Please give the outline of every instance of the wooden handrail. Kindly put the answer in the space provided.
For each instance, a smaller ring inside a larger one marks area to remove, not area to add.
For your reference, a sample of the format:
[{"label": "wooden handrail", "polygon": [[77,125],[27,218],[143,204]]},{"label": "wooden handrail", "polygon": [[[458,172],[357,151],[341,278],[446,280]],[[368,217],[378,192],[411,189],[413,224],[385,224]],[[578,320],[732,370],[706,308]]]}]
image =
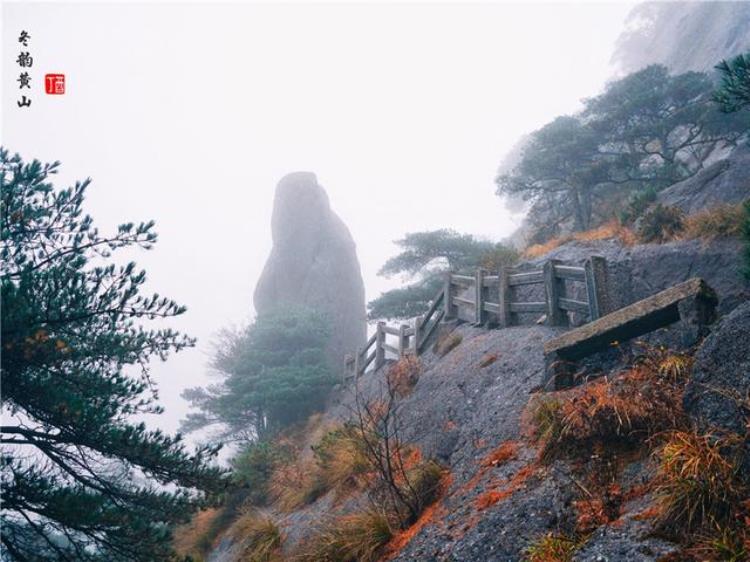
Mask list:
[{"label": "wooden handrail", "polygon": [[[430,304],[425,314],[414,319],[413,325],[387,326],[384,321],[378,322],[375,331],[355,355],[346,359],[345,368],[351,372],[353,364],[355,377],[362,375],[372,363],[377,370],[385,363],[387,354],[400,357],[408,353],[419,355],[441,321],[456,318],[472,321],[475,325],[496,324],[504,328],[518,323],[519,315],[544,314],[545,322],[553,326],[568,326],[570,313],[581,315],[592,321],[611,311],[608,289],[606,260],[595,256],[587,259],[583,267],[563,264],[557,260],[547,260],[542,269],[521,271],[505,266],[495,275],[478,268],[473,276],[464,274],[446,273],[443,287]],[[544,286],[544,300],[522,301],[515,295],[519,287],[538,284]],[[573,299],[567,292],[566,282],[584,283],[586,300]],[[397,338],[395,346],[387,341],[388,335]]]}]

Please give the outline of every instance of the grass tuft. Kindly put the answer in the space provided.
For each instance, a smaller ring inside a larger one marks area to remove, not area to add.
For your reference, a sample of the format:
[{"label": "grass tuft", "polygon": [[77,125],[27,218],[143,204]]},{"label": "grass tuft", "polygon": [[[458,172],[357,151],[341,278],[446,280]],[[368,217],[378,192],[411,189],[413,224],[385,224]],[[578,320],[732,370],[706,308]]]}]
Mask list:
[{"label": "grass tuft", "polygon": [[359,488],[366,484],[367,476],[373,469],[365,453],[365,443],[361,434],[353,425],[345,425],[327,432],[313,449],[319,472],[317,477],[325,489]]},{"label": "grass tuft", "polygon": [[742,227],[745,215],[744,207],[741,203],[734,205],[730,204],[720,205],[689,216],[684,221],[683,238],[711,240],[732,237],[740,237],[742,233]]},{"label": "grass tuft", "polygon": [[684,421],[682,410],[682,386],[675,372],[682,377],[690,365],[676,356],[664,355],[668,360],[652,359],[639,363],[612,379],[601,378],[564,393],[564,399],[559,396],[540,396],[531,405],[532,438],[540,445],[540,460],[547,462],[556,458],[579,455],[590,452],[596,444],[606,444],[639,445],[643,440],[659,432],[680,427]]},{"label": "grass tuft", "polygon": [[677,536],[687,537],[699,531],[718,527],[724,529],[730,524],[734,510],[746,496],[749,491],[740,476],[740,464],[736,454],[739,437],[717,437],[710,434],[701,435],[693,431],[675,431],[670,434],[668,440],[656,453],[658,464],[656,490],[660,512],[657,518],[658,527]]},{"label": "grass tuft", "polygon": [[479,367],[481,368],[485,368],[489,366],[494,363],[497,359],[498,358],[497,354],[491,353],[493,354],[487,354],[483,356],[479,363]]},{"label": "grass tuft", "polygon": [[320,469],[313,459],[297,460],[277,467],[270,480],[268,487],[269,494],[279,508],[283,511],[290,512],[313,502],[327,491],[320,476]]},{"label": "grass tuft", "polygon": [[644,214],[638,228],[637,234],[640,241],[646,243],[663,243],[673,239],[685,230],[685,214],[680,208],[672,206],[657,204]]},{"label": "grass tuft", "polygon": [[526,549],[526,562],[572,562],[573,556],[579,545],[575,540],[563,535],[549,533],[539,538]]},{"label": "grass tuft", "polygon": [[442,488],[443,478],[446,473],[445,468],[432,459],[421,462],[412,468],[407,469],[407,479],[409,488],[411,493],[417,501],[420,511],[437,500]]},{"label": "grass tuft", "polygon": [[373,509],[347,515],[335,519],[320,529],[304,546],[305,551],[295,558],[301,562],[373,562],[379,558],[379,554],[384,546],[390,541],[393,535],[393,529],[386,513],[379,510]]},{"label": "grass tuft", "polygon": [[572,241],[588,242],[609,239],[615,239],[620,241],[623,245],[628,246],[634,245],[636,242],[635,234],[627,227],[621,224],[616,220],[612,220],[596,228],[585,231],[572,234],[551,239],[544,243],[531,245],[523,252],[523,256],[527,258],[535,258],[543,256],[560,246]]},{"label": "grass tuft", "polygon": [[238,562],[274,562],[280,559],[279,550],[282,540],[282,535],[280,529],[272,518],[260,514],[254,511],[250,511],[237,520],[229,530],[229,534],[243,546]]}]

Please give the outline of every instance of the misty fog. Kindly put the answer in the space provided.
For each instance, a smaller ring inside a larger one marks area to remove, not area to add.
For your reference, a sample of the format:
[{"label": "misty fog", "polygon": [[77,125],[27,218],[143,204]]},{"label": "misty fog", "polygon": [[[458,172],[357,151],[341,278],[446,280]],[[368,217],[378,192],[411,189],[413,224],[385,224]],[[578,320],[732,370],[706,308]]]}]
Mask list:
[{"label": "misty fog", "polygon": [[[212,335],[224,326],[253,318],[252,293],[270,248],[270,216],[275,184],[284,174],[299,170],[313,171],[356,241],[368,301],[401,281],[377,276],[378,267],[396,251],[392,242],[407,232],[447,227],[499,241],[513,232],[522,217],[494,195],[496,169],[519,138],[557,116],[578,110],[581,98],[596,94],[617,71],[609,61],[631,4],[374,5],[298,4],[217,5],[61,4],[52,5],[3,3],[3,56],[2,144],[28,159],[63,162],[56,186],[92,177],[86,206],[103,232],[122,222],[155,219],[160,238],[155,250],[126,255],[148,271],[149,288],[188,306],[188,312],[168,324],[200,339],[197,346],[153,367],[166,414],[152,422],[173,431],[188,408],[179,392],[208,381],[206,363]],[[19,30],[30,31],[36,65],[31,74],[38,87],[47,71],[67,74],[66,96],[34,95],[30,111],[16,112],[14,53]]]}]

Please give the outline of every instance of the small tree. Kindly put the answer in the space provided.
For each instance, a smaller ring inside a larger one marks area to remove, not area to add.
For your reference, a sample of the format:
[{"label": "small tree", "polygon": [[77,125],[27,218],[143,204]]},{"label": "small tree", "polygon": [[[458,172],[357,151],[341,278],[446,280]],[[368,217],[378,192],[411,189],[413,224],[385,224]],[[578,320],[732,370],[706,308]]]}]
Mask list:
[{"label": "small tree", "polygon": [[368,303],[368,316],[371,320],[382,319],[406,319],[415,317],[425,312],[443,284],[440,276],[434,273],[426,278],[414,283],[385,292]]},{"label": "small tree", "polygon": [[730,61],[722,60],[715,68],[719,71],[721,78],[721,85],[714,94],[713,98],[720,106],[722,111],[728,113],[750,108],[750,53],[739,55]]},{"label": "small tree", "polygon": [[497,177],[498,195],[519,195],[534,202],[545,195],[561,195],[555,201],[567,210],[563,218],[573,218],[575,230],[586,230],[590,225],[593,208],[593,200],[596,186],[606,179],[608,170],[607,159],[599,154],[598,147],[603,141],[594,129],[577,117],[563,116],[556,119],[533,134],[528,145],[524,149],[522,159],[512,172]]},{"label": "small tree", "polygon": [[160,412],[154,383],[149,374],[149,361],[193,345],[193,340],[169,329],[146,329],[147,320],[181,315],[186,309],[165,298],[140,294],[146,275],[131,263],[120,267],[107,262],[112,252],[127,247],[151,248],[156,241],[153,222],[121,225],[113,235],[102,236],[82,209],[88,180],[59,191],[47,180],[58,170],[58,163],[43,165],[37,161],[28,164],[0,148],[0,178],[2,230],[0,249],[2,296],[2,464],[2,545],[11,560],[53,560],[152,561],[172,559],[170,526],[184,521],[213,494],[223,489],[223,471],[208,464],[219,447],[202,447],[194,454],[187,453],[180,439],[132,422],[132,416]]},{"label": "small tree", "polygon": [[441,274],[447,270],[455,271],[482,266],[495,268],[514,263],[518,256],[516,251],[502,244],[480,239],[468,234],[461,234],[448,228],[440,230],[410,233],[395,243],[402,248],[401,252],[386,261],[378,274],[386,277],[401,275],[417,279],[415,283],[386,292],[368,304],[370,319],[391,318],[411,318],[427,310],[442,284]]},{"label": "small tree", "polygon": [[750,128],[750,113],[724,115],[711,101],[713,84],[705,74],[692,72],[671,76],[665,66],[652,65],[609,84],[603,93],[585,101],[585,110],[577,115],[559,117],[532,134],[524,149],[520,160],[511,171],[501,174],[496,180],[499,195],[519,196],[533,203],[529,216],[543,237],[555,236],[563,228],[585,230],[611,218],[617,202],[625,203],[631,193],[652,188],[658,190],[698,173],[715,149],[741,141]]},{"label": "small tree", "polygon": [[613,154],[618,165],[612,178],[622,183],[631,182],[631,187],[642,188],[645,182],[660,188],[689,177],[701,169],[705,160],[718,145],[735,143],[749,130],[750,118],[721,114],[712,101],[714,84],[706,74],[697,72],[670,75],[666,66],[652,65],[609,84],[603,94],[587,100],[583,115],[606,141],[599,151]]},{"label": "small tree", "polygon": [[379,506],[398,522],[403,530],[416,521],[424,509],[437,498],[444,469],[432,459],[423,460],[417,449],[405,440],[407,429],[402,412],[403,408],[402,393],[399,387],[403,382],[390,371],[375,392],[368,394],[359,388],[355,389],[354,403],[352,407],[352,418],[348,426],[354,433],[360,452],[375,476],[375,483],[368,491],[374,504]]},{"label": "small tree", "polygon": [[212,365],[217,374],[223,379],[220,383],[203,388],[192,388],[185,391],[182,396],[200,411],[189,414],[183,422],[183,430],[190,431],[217,424],[222,426],[221,437],[241,441],[264,440],[281,428],[304,419],[324,406],[328,394],[336,379],[326,360],[325,348],[329,335],[327,324],[321,315],[311,310],[298,308],[281,310],[259,316],[253,324],[236,331],[226,330],[220,335]]}]

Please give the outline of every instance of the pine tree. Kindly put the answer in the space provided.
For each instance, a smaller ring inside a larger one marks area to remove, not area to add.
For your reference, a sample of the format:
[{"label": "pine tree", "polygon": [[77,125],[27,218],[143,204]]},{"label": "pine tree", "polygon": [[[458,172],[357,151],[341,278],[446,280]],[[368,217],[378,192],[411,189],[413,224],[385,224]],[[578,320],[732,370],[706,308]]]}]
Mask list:
[{"label": "pine tree", "polygon": [[479,266],[496,272],[503,265],[512,265],[518,258],[517,252],[509,246],[477,238],[469,234],[462,234],[450,229],[409,233],[394,243],[402,249],[400,253],[388,259],[379,271],[379,275],[386,277],[401,275],[416,279],[411,284],[388,291],[368,303],[368,314],[370,319],[408,319],[423,313],[429,308],[443,282],[442,274],[448,271],[473,270]]},{"label": "pine tree", "polygon": [[194,344],[193,340],[170,329],[146,329],[147,320],[180,315],[185,309],[167,298],[141,295],[146,272],[137,270],[134,263],[118,266],[110,261],[111,252],[128,247],[151,248],[156,241],[153,222],[120,225],[113,235],[101,235],[82,207],[89,180],[58,191],[49,180],[60,164],[26,163],[0,148],[2,239],[0,247],[2,302],[2,475],[2,544],[10,560],[58,560],[155,561],[172,559],[171,526],[185,520],[225,486],[223,471],[209,464],[218,447],[203,447],[191,455],[178,436],[172,437],[133,421],[133,416],[160,412],[154,383],[149,376],[149,361]]},{"label": "pine tree", "polygon": [[730,61],[722,61],[715,67],[719,72],[721,76],[721,83],[719,88],[714,94],[714,100],[719,103],[722,111],[729,113],[745,109],[750,108],[750,53],[739,55]]},{"label": "pine tree", "polygon": [[183,431],[191,431],[210,426],[222,427],[219,435],[222,439],[246,442],[267,439],[283,428],[305,419],[311,414],[322,409],[336,378],[326,360],[325,349],[330,333],[326,319],[314,310],[298,307],[277,310],[260,316],[251,324],[238,330],[224,330],[220,335],[212,365],[216,373],[222,379],[220,384],[188,389],[182,395],[199,411],[188,414],[182,425]]}]

